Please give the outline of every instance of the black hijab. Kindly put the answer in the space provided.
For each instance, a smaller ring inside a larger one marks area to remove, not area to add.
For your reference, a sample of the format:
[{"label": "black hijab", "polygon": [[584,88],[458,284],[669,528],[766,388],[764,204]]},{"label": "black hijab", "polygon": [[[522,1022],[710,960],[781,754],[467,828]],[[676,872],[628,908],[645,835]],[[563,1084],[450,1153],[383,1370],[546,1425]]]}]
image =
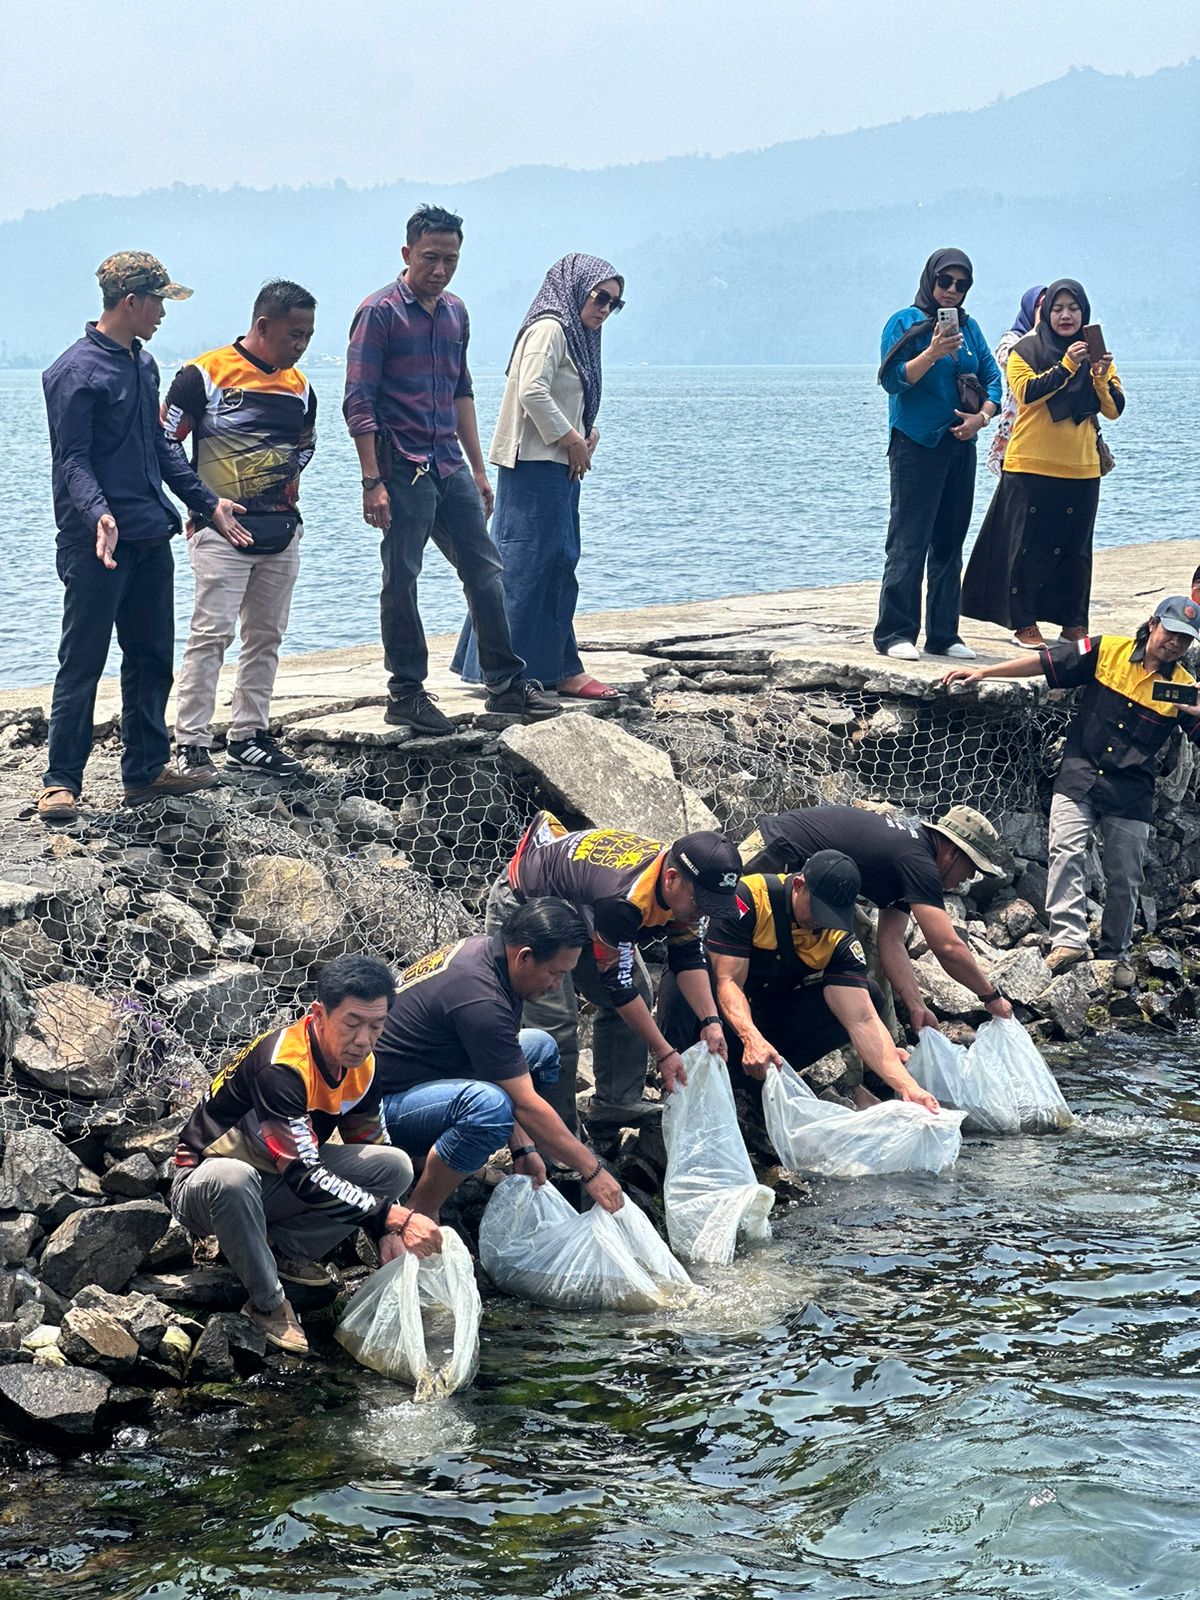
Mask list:
[{"label": "black hijab", "polygon": [[[1056,334],[1051,327],[1052,307],[1058,294],[1068,292],[1078,303],[1082,313],[1082,326],[1091,320],[1090,303],[1084,290],[1076,280],[1059,279],[1046,289],[1042,305],[1042,316],[1036,328],[1014,346],[1015,350],[1035,373],[1046,373],[1058,364],[1070,345],[1080,338],[1079,332],[1067,337]],[[1085,361],[1062,388],[1049,398],[1046,406],[1055,422],[1071,419],[1078,425],[1099,413],[1100,404],[1093,384],[1089,362]]]},{"label": "black hijab", "polygon": [[913,303],[935,320],[939,307],[934,295],[935,281],[938,274],[953,266],[963,267],[968,278],[973,282],[973,268],[969,258],[963,250],[944,249],[935,252],[928,259],[923,269],[919,285]]},{"label": "black hijab", "polygon": [[909,327],[888,351],[882,361],[876,379],[881,383],[889,366],[915,341],[934,327],[939,307],[933,293],[937,275],[952,266],[964,267],[967,277],[973,281],[973,268],[969,258],[963,250],[943,249],[933,253],[925,263],[913,304],[926,314],[924,320]]}]

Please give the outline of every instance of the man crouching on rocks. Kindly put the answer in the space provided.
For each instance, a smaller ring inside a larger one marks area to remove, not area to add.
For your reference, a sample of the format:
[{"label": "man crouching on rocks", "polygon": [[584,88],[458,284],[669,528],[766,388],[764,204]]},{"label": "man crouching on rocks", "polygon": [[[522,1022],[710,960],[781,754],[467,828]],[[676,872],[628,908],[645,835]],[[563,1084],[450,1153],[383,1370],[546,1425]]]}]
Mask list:
[{"label": "man crouching on rocks", "polygon": [[[306,1355],[309,1344],[280,1279],[310,1282],[313,1265],[359,1225],[377,1242],[384,1263],[406,1250],[421,1258],[441,1251],[441,1231],[428,1217],[396,1203],[412,1184],[413,1170],[408,1155],[391,1146],[381,1116],[381,1096],[372,1056],[396,988],[390,970],[378,960],[347,955],[326,964],[317,978],[317,997],[300,1020],[257,1038],[220,1071],[181,1132],[170,1204],[176,1217],[194,1236],[216,1235],[224,1256],[248,1292],[243,1314],[259,1325],[270,1343],[290,1354]],[[328,1142],[336,1129],[342,1143]]]}]

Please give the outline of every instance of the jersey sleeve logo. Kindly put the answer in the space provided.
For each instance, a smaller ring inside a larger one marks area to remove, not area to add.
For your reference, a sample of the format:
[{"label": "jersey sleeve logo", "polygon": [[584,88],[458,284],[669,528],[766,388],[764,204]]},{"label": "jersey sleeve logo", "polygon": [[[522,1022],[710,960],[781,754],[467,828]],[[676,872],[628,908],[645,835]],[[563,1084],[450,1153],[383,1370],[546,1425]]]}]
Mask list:
[{"label": "jersey sleeve logo", "polygon": [[866,959],[863,947],[858,939],[850,939],[847,943],[845,947],[847,953],[850,957],[866,966]]}]

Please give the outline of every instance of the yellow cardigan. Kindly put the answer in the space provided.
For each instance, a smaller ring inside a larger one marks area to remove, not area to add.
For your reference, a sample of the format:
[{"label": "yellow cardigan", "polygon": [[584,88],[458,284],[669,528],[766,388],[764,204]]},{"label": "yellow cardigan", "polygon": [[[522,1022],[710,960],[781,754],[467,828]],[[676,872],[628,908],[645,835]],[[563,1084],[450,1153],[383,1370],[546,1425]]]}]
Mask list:
[{"label": "yellow cardigan", "polygon": [[[1014,350],[1009,356],[1006,368],[1009,387],[1019,406],[1004,458],[1004,471],[1082,480],[1101,476],[1096,439],[1097,430],[1090,419],[1078,424],[1069,418],[1057,423],[1047,410],[1047,402],[1062,385],[1032,401],[1026,401],[1026,391],[1040,375]],[[1105,377],[1092,379],[1102,415],[1111,421],[1121,414],[1108,386],[1122,387],[1114,364]],[[1077,371],[1077,364],[1064,354],[1060,364],[1069,377]]]}]

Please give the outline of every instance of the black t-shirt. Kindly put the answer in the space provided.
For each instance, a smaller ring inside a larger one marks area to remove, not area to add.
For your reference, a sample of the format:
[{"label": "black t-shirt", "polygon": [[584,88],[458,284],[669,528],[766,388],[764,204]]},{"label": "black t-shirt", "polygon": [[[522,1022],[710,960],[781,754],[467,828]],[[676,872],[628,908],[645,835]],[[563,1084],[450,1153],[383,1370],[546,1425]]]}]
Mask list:
[{"label": "black t-shirt", "polygon": [[935,839],[923,825],[849,806],[825,806],[793,810],[760,819],[759,827],[776,871],[799,871],[811,854],[831,848],[849,856],[859,868],[862,882],[861,896],[881,908],[909,909],[913,905],[929,905],[945,909],[944,889],[937,869]]},{"label": "black t-shirt", "polygon": [[424,1082],[457,1078],[499,1083],[528,1073],[528,1065],[517,1041],[523,1003],[509,982],[503,938],[498,934],[469,937],[425,956],[402,974],[400,985],[375,1052],[376,1071],[383,1093],[395,1093]]}]

